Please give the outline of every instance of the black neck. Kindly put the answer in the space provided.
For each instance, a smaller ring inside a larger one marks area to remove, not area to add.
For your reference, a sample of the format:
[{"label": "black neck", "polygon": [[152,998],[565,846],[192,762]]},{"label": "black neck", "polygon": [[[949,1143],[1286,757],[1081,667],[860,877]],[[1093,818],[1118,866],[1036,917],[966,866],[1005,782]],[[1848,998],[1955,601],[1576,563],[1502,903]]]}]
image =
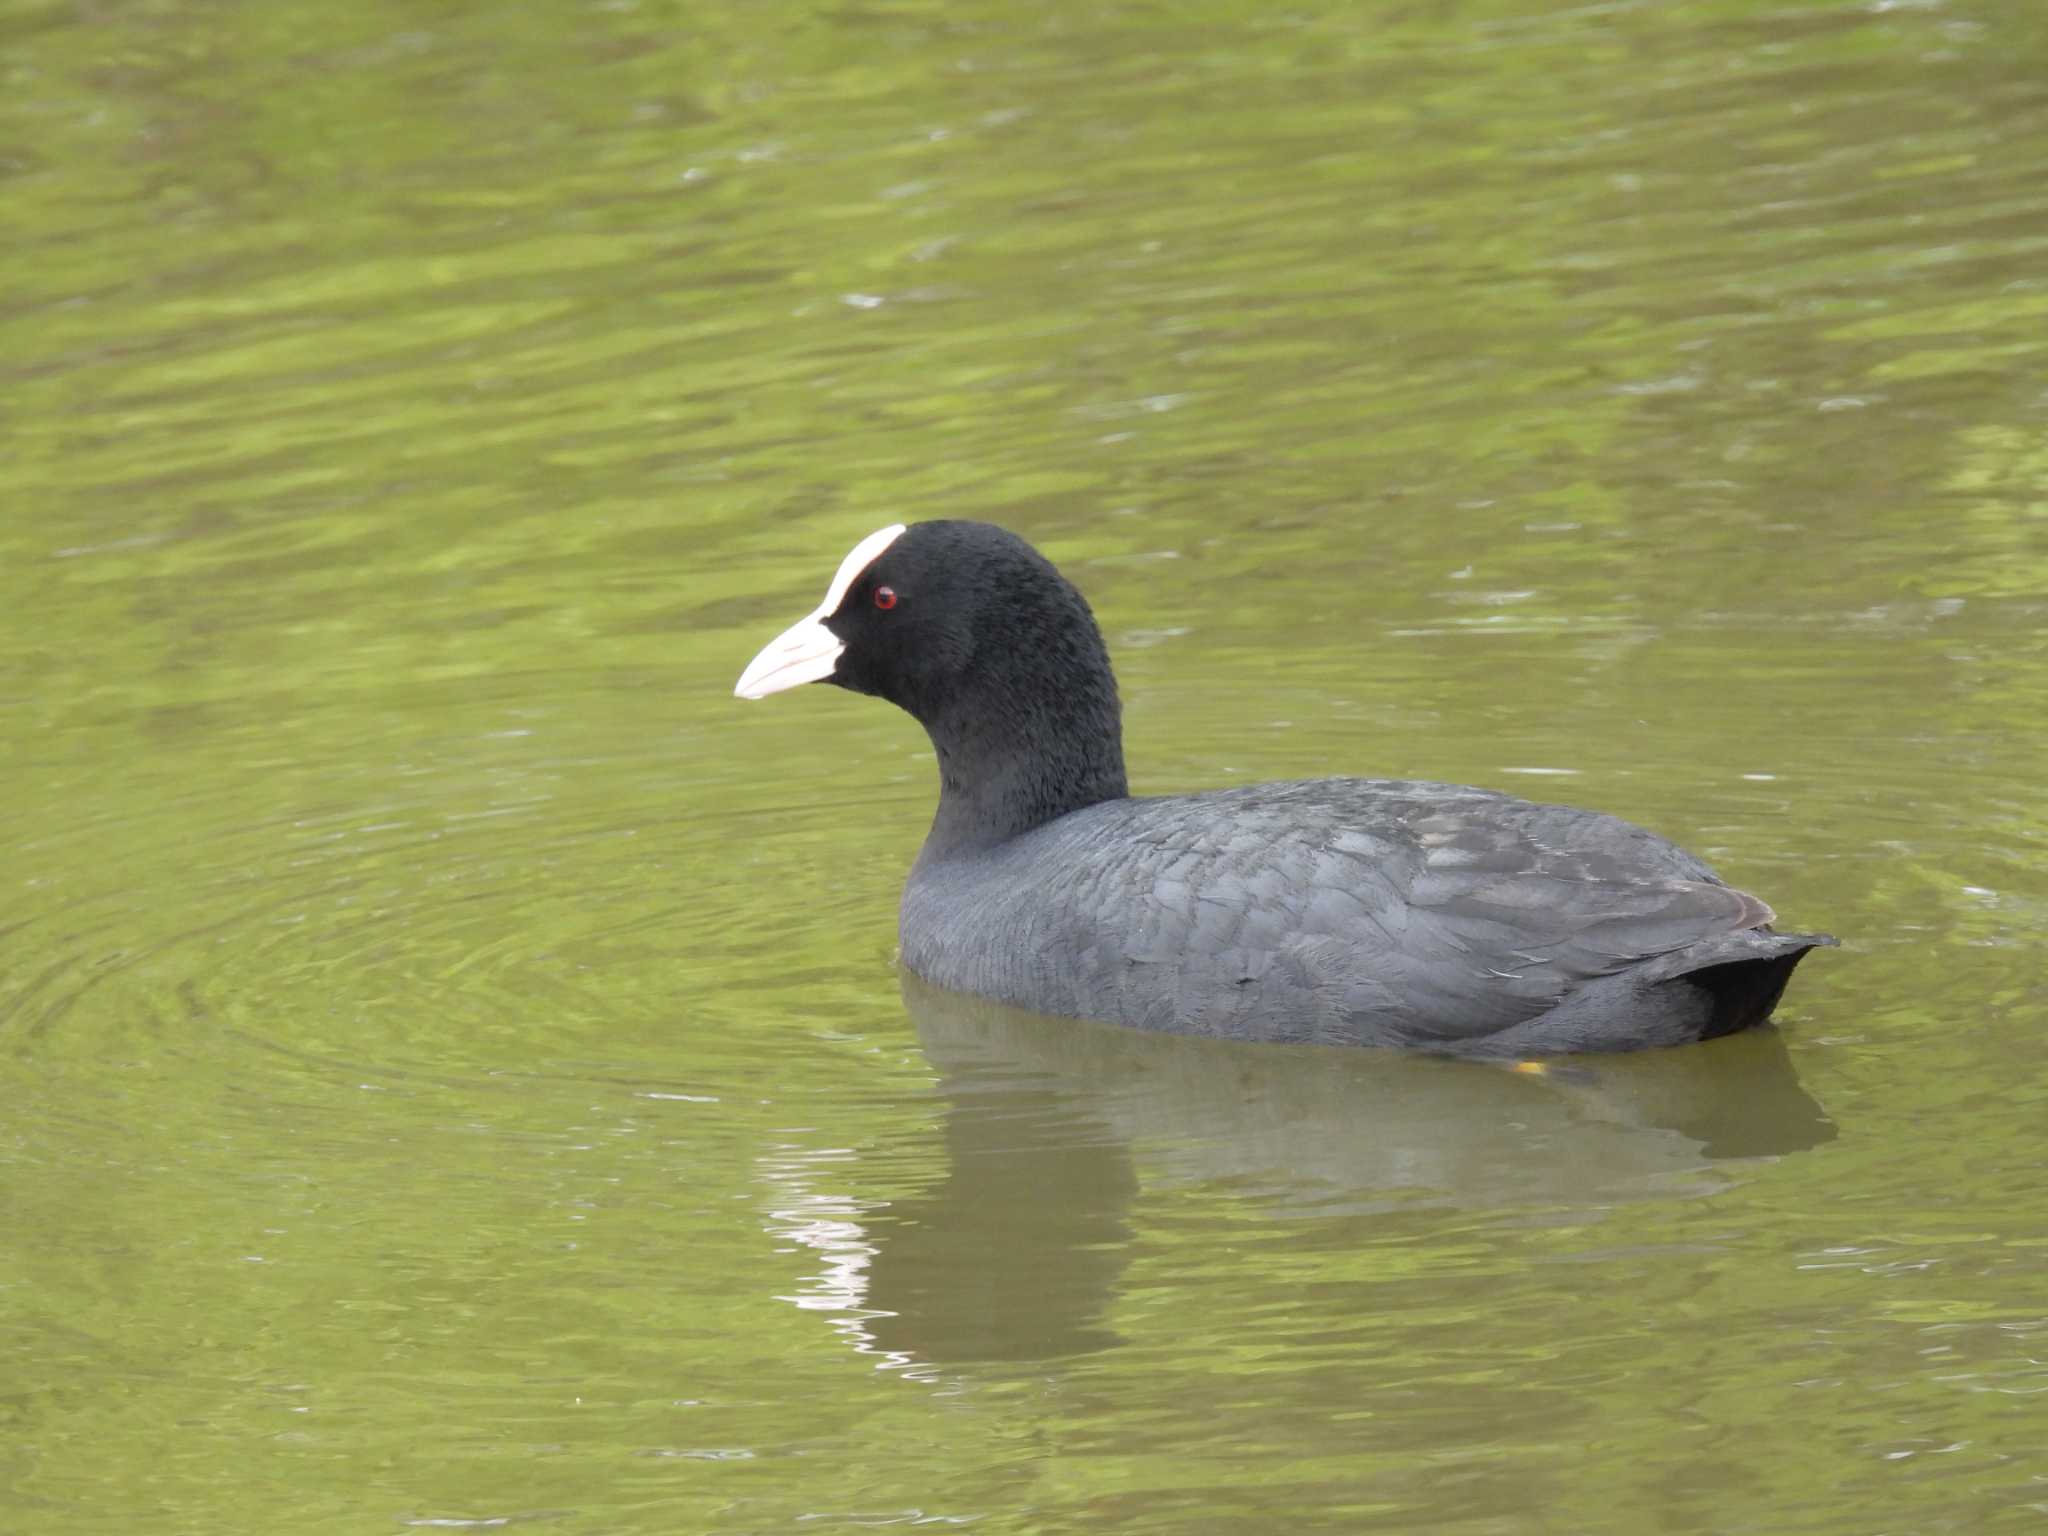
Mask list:
[{"label": "black neck", "polygon": [[1128,791],[1121,744],[1120,712],[1113,679],[1095,638],[1096,665],[1061,684],[1014,664],[999,670],[1008,674],[987,678],[924,723],[938,756],[942,797],[922,856],[931,858],[993,846],[1088,805],[1125,797]]}]

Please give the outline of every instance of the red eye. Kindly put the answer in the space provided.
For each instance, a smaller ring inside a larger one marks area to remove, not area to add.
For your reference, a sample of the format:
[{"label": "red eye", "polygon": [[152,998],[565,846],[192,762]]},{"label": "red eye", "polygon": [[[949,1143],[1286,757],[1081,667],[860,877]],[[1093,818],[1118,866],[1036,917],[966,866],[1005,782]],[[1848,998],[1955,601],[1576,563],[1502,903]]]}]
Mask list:
[{"label": "red eye", "polygon": [[887,586],[880,586],[875,589],[873,599],[876,607],[886,611],[894,608],[898,602],[898,596],[893,589]]}]

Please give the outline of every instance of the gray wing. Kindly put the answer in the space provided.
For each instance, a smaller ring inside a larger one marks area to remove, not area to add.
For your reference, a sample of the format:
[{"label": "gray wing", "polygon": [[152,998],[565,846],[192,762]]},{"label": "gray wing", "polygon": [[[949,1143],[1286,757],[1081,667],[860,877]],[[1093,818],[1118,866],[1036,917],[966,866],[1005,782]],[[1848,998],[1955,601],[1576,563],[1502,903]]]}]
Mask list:
[{"label": "gray wing", "polygon": [[1583,983],[1719,934],[1768,924],[1774,915],[1761,901],[1723,885],[1707,866],[1659,837],[1615,818],[1454,787],[1373,781],[1319,781],[1170,800],[1128,802],[1130,815],[1100,846],[1071,904],[1085,930],[1068,936],[1086,953],[1098,984],[1115,987],[1132,1022],[1201,1032],[1428,1045],[1483,1037],[1545,1012]]}]

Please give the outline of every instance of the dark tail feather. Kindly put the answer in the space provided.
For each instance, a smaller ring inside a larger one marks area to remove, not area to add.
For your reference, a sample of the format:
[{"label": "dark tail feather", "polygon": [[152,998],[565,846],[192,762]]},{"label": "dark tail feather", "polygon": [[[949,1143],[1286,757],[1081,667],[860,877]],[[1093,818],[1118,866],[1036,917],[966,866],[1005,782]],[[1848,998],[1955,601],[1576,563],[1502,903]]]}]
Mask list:
[{"label": "dark tail feather", "polygon": [[1838,941],[1827,934],[1770,935],[1783,946],[1776,953],[1704,966],[1684,973],[1682,979],[1707,993],[1711,1011],[1699,1038],[1712,1039],[1753,1027],[1769,1018],[1799,961],[1813,948],[1835,946]]}]

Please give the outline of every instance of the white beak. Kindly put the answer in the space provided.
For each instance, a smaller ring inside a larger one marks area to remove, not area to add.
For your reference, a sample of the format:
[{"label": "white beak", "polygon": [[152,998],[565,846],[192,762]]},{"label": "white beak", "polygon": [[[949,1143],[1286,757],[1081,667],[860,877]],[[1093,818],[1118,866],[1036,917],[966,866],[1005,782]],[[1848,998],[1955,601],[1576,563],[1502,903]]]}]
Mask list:
[{"label": "white beak", "polygon": [[773,639],[746,667],[734,688],[736,698],[758,699],[799,685],[831,677],[845,646],[826,626],[824,620],[837,611],[854,582],[905,530],[905,524],[895,524],[867,536],[849,552],[836,572],[820,607]]},{"label": "white beak", "polygon": [[825,626],[820,615],[813,614],[797,622],[769,643],[747,666],[735,686],[735,697],[753,700],[803,684],[831,677],[845,645]]}]

